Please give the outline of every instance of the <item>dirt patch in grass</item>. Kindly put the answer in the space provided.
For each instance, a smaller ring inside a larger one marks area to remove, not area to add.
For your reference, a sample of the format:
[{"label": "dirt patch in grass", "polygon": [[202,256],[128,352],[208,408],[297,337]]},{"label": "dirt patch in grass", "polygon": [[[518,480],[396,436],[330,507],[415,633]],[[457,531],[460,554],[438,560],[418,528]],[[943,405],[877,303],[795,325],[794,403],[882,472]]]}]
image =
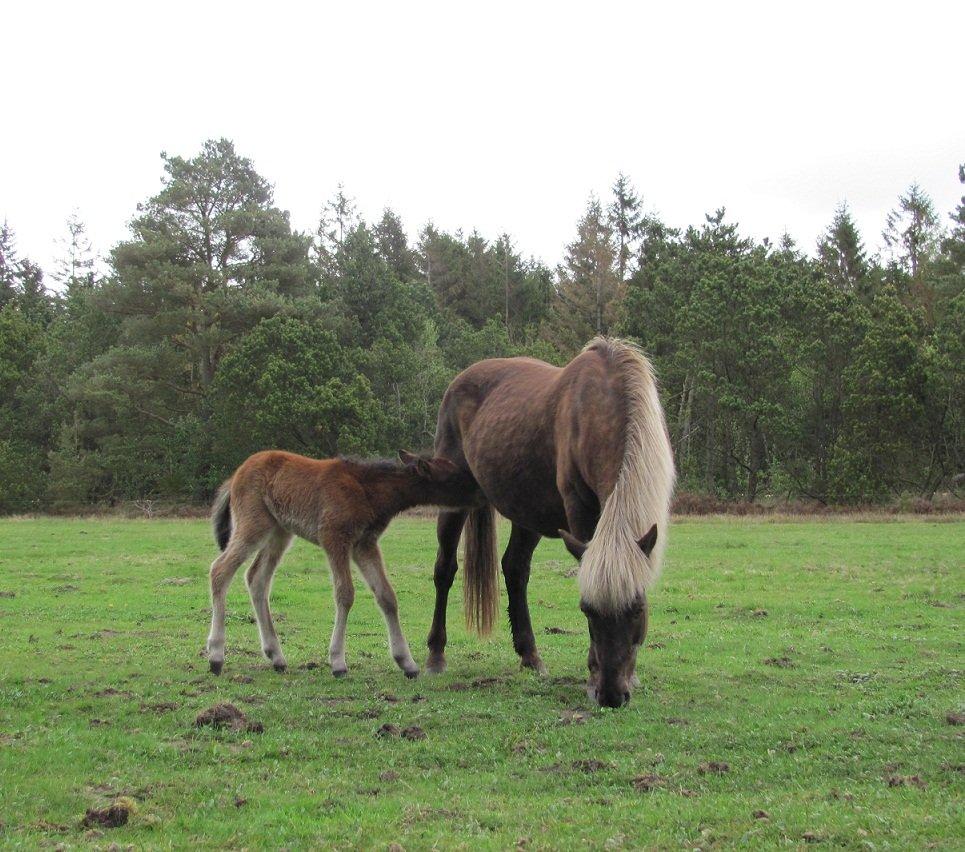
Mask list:
[{"label": "dirt patch in grass", "polygon": [[88,808],[82,822],[84,828],[116,828],[126,824],[132,814],[136,812],[136,805],[133,799],[126,797],[121,797],[105,808]]},{"label": "dirt patch in grass", "polygon": [[420,726],[414,725],[403,729],[401,733],[402,738],[412,741],[424,740],[428,737],[426,733]]},{"label": "dirt patch in grass", "polygon": [[945,715],[945,720],[948,725],[957,726],[965,725],[965,713],[957,711],[950,711]]},{"label": "dirt patch in grass", "polygon": [[582,724],[592,717],[592,712],[588,710],[576,708],[577,709],[567,709],[563,710],[559,718],[560,724]]},{"label": "dirt patch in grass", "polygon": [[264,729],[263,723],[250,721],[242,711],[230,703],[219,703],[201,712],[196,716],[194,724],[198,728],[209,726],[217,730],[228,729],[235,731],[243,731],[257,733],[262,733]]},{"label": "dirt patch in grass", "polygon": [[587,773],[593,773],[610,768],[612,764],[595,759],[581,759],[573,762],[572,767],[576,770]]},{"label": "dirt patch in grass", "polygon": [[119,697],[132,698],[135,696],[132,692],[125,690],[119,690],[112,687],[108,687],[101,690],[99,690],[93,693],[94,697],[104,698],[105,697]]},{"label": "dirt patch in grass", "polygon": [[634,777],[632,780],[633,787],[637,790],[643,792],[649,792],[666,786],[666,779],[659,775],[654,773],[648,773]]},{"label": "dirt patch in grass", "polygon": [[569,630],[555,626],[548,626],[544,628],[544,633],[551,635],[577,635],[576,631]]},{"label": "dirt patch in grass", "polygon": [[730,772],[730,766],[726,762],[718,761],[710,761],[699,764],[698,769],[700,775],[721,775]]},{"label": "dirt patch in grass", "polygon": [[766,665],[782,668],[789,668],[794,667],[794,663],[786,656],[779,657],[771,657],[764,659],[763,663]]},{"label": "dirt patch in grass", "polygon": [[888,787],[916,787],[923,790],[928,784],[918,775],[914,775],[890,775],[886,777]]},{"label": "dirt patch in grass", "polygon": [[421,727],[414,725],[403,728],[391,723],[385,723],[376,732],[376,737],[385,739],[398,738],[414,741],[423,740],[427,737],[425,732]]},{"label": "dirt patch in grass", "polygon": [[16,593],[12,591],[0,591],[0,598],[4,598],[11,599],[16,597]]},{"label": "dirt patch in grass", "polygon": [[155,703],[141,703],[140,708],[141,712],[164,713],[176,711],[180,706],[174,702],[157,702]]}]

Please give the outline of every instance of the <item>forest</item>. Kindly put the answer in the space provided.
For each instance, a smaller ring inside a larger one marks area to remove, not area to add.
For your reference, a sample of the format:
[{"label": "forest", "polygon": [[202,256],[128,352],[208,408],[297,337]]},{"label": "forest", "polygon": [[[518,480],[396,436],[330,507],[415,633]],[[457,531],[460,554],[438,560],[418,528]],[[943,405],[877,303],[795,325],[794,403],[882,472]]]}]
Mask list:
[{"label": "forest", "polygon": [[[204,503],[231,470],[253,451],[273,446],[312,456],[393,454],[398,448],[431,449],[437,409],[448,382],[460,370],[481,358],[525,354],[563,365],[597,333],[638,341],[655,363],[679,471],[679,492],[726,501],[860,506],[959,493],[965,465],[965,196],[954,211],[938,211],[920,187],[911,184],[882,224],[880,253],[867,248],[880,237],[860,234],[846,205],[829,212],[827,229],[815,247],[748,238],[721,208],[698,224],[680,228],[650,213],[629,178],[620,173],[606,198],[591,195],[556,269],[528,257],[509,234],[446,233],[426,223],[412,243],[405,225],[390,208],[375,222],[363,221],[343,186],[324,204],[316,232],[299,233],[275,204],[272,186],[228,140],[208,140],[194,158],[164,155],[160,191],[137,206],[126,238],[98,264],[84,223],[75,215],[67,221],[58,268],[46,271],[17,251],[14,220],[0,230],[0,513],[66,511],[139,502]],[[948,178],[965,184],[965,166]]]}]

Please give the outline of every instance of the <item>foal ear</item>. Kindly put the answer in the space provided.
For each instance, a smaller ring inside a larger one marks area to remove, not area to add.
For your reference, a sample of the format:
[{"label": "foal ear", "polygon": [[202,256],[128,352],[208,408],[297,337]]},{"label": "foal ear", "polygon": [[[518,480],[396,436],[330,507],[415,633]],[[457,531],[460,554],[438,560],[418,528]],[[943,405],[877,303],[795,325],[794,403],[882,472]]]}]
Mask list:
[{"label": "foal ear", "polygon": [[432,457],[427,463],[430,472],[431,478],[437,481],[442,481],[459,472],[460,468],[454,463],[448,459],[440,457]]},{"label": "foal ear", "polygon": [[655,523],[646,534],[638,541],[638,545],[646,557],[649,557],[657,541],[657,526]]},{"label": "foal ear", "polygon": [[399,459],[408,467],[414,469],[417,474],[424,478],[431,478],[431,472],[429,464],[425,459],[421,457],[404,450],[399,450]]},{"label": "foal ear", "polygon": [[579,561],[581,560],[587,548],[586,544],[575,537],[565,530],[559,528],[558,532],[570,554]]}]

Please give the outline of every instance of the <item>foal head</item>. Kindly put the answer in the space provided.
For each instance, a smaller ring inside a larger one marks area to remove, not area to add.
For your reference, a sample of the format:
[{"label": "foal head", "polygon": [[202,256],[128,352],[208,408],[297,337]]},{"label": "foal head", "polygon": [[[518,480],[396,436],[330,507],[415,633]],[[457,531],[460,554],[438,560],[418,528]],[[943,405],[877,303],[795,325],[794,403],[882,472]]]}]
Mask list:
[{"label": "foal head", "polygon": [[440,457],[422,457],[401,449],[398,455],[408,472],[414,476],[423,503],[450,506],[460,506],[466,503],[468,494],[474,491],[475,483],[471,474],[447,459]]},{"label": "foal head", "polygon": [[[632,687],[636,685],[635,669],[637,653],[646,636],[648,621],[648,611],[646,593],[642,589],[615,605],[610,605],[582,596],[580,607],[587,618],[590,638],[588,659],[589,677],[587,695],[603,707],[619,707],[629,702]],[[560,534],[569,552],[578,560],[582,559],[588,545],[561,529]],[[655,524],[635,545],[648,560],[657,540],[657,528]]]}]

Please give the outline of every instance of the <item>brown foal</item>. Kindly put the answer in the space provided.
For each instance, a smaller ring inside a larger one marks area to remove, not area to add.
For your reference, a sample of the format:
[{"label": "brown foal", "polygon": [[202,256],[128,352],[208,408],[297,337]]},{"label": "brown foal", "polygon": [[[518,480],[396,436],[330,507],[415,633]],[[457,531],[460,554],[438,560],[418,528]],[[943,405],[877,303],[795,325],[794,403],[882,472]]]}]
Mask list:
[{"label": "brown foal", "polygon": [[221,674],[225,655],[225,602],[227,589],[236,571],[253,553],[257,553],[245,576],[259,631],[263,652],[278,672],[287,668],[268,605],[274,572],[295,534],[322,547],[327,553],[333,584],[337,615],[328,653],[332,672],[337,677],[347,673],[344,644],[347,617],[355,596],[349,560],[354,560],[374,595],[386,621],[391,655],[408,678],[419,674],[400,625],[396,595],[386,575],[378,538],[397,513],[416,505],[466,506],[465,493],[473,491],[471,475],[444,459],[424,459],[401,450],[400,461],[315,460],[283,451],[264,451],[251,455],[221,487],[211,512],[215,535],[222,552],[210,567],[212,621],[207,647],[211,672]]}]

